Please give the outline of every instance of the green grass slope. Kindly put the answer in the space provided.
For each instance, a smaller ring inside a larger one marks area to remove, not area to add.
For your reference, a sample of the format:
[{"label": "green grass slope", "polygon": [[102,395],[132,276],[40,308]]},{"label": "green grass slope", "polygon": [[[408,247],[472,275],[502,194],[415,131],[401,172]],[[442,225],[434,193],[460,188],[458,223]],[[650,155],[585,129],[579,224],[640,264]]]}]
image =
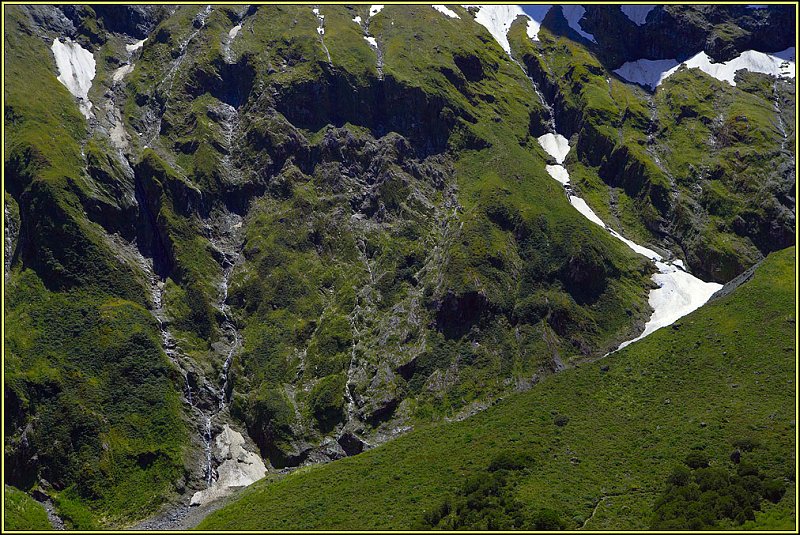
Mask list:
[{"label": "green grass slope", "polygon": [[523,62],[554,108],[559,132],[573,138],[574,150],[566,161],[574,187],[605,222],[639,243],[659,243],[685,259],[695,274],[703,279],[725,283],[771,252],[791,245],[794,239],[793,201],[790,194],[794,159],[792,140],[794,86],[791,81],[778,80],[766,75],[741,71],[736,86],[715,79],[697,69],[684,69],[669,78],[652,93],[613,74],[612,67],[582,44],[544,29],[535,43],[527,38],[524,24],[517,23],[509,33],[515,55]]},{"label": "green grass slope", "polygon": [[[254,484],[238,501],[208,516],[199,529],[405,529],[421,526],[448,499],[459,504],[457,494],[480,492],[462,482],[471,477],[491,477],[497,497],[490,507],[534,520],[533,526],[559,525],[569,528],[606,529],[644,529],[654,524],[654,503],[665,491],[668,475],[691,453],[708,458],[716,469],[736,470],[729,457],[738,448],[742,464],[754,465],[767,481],[776,481],[787,489],[777,504],[765,501],[744,528],[794,528],[795,348],[795,250],[791,248],[770,255],[756,271],[754,277],[729,296],[710,303],[678,323],[600,361],[548,377],[530,391],[512,397],[467,420],[417,430],[359,456],[294,472],[279,481]],[[499,465],[519,469],[515,471],[498,471]]]},{"label": "green grass slope", "polygon": [[107,204],[99,192],[104,190],[83,167],[99,150],[86,143],[86,124],[72,97],[56,78],[55,62],[45,40],[34,37],[30,19],[18,5],[5,12],[5,129],[4,175],[5,199],[22,232],[13,266],[4,283],[4,449],[5,481],[26,491],[39,487],[50,495],[69,528],[88,529],[146,515],[172,496],[177,482],[183,482],[186,433],[175,370],[161,348],[156,321],[144,307],[146,300],[141,273],[114,248],[105,230],[91,217],[92,207]]},{"label": "green grass slope", "polygon": [[4,494],[4,514],[3,527],[4,531],[41,530],[47,530],[52,529],[43,506],[18,489],[5,485]]}]

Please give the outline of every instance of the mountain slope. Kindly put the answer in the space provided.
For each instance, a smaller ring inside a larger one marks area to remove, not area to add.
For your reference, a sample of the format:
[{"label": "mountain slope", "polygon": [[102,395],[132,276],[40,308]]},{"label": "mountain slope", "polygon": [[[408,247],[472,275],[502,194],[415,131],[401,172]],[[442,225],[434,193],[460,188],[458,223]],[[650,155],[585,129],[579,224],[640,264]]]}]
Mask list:
[{"label": "mountain slope", "polygon": [[776,506],[766,505],[757,518],[779,518],[781,530],[794,527],[794,346],[794,248],[771,254],[756,270],[753,278],[728,295],[685,317],[675,327],[662,330],[602,360],[546,378],[529,392],[514,395],[465,421],[446,423],[415,431],[357,457],[298,471],[277,482],[262,482],[251,487],[236,502],[209,516],[199,529],[409,529],[421,523],[425,513],[438,507],[442,500],[458,491],[462,480],[485,473],[493,460],[508,457],[528,458],[529,467],[514,484],[513,495],[528,513],[544,508],[554,510],[567,528],[608,529],[642,529],[650,526],[653,503],[662,490],[669,471],[695,449],[704,452],[717,466],[727,466],[732,451],[745,439],[759,446],[741,456],[787,486],[786,494]]},{"label": "mountain slope", "polygon": [[[563,135],[577,137],[576,187],[603,219],[633,239],[659,242],[680,250],[694,273],[704,279],[724,283],[769,252],[792,245],[795,225],[792,191],[795,181],[793,132],[794,111],[785,105],[796,97],[793,80],[762,76],[740,69],[737,84],[717,79],[695,68],[680,68],[653,92],[617,76],[619,48],[638,41],[646,42],[624,53],[632,60],[688,59],[698,53],[710,54],[713,59],[730,60],[753,46],[767,26],[772,28],[771,41],[758,43],[763,51],[784,51],[783,57],[794,57],[793,41],[785,35],[792,25],[777,23],[777,11],[744,9],[739,6],[710,11],[706,6],[656,6],[646,24],[635,25],[613,8],[588,10],[582,21],[588,29],[598,28],[598,45],[585,42],[559,23],[556,8],[548,12],[549,27],[540,31],[536,42],[526,38],[524,24],[514,25],[510,35],[512,48],[553,106],[557,125]],[[741,43],[737,49],[728,41],[734,34]],[[626,39],[614,37],[625,31]]]},{"label": "mountain slope", "polygon": [[[69,527],[126,527],[163,509],[168,518],[280,470],[356,455],[414,428],[468,416],[571,365],[593,360],[640,334],[652,313],[660,268],[609,231],[634,239],[682,274],[725,283],[774,250],[788,246],[794,223],[794,91],[788,67],[778,77],[740,71],[733,86],[692,69],[679,69],[652,93],[612,74],[622,62],[642,59],[619,41],[626,30],[681,44],[639,51],[648,59],[704,53],[726,61],[751,46],[771,52],[795,30],[780,17],[787,9],[657,7],[636,24],[616,8],[569,6],[537,9],[531,22],[517,7],[396,5],[9,6],[5,20],[5,385],[7,484],[51,499]],[[538,140],[560,134],[569,148],[562,170],[572,181],[566,190],[551,177],[553,160]],[[591,208],[609,227],[586,221]]]},{"label": "mountain slope", "polygon": [[51,526],[44,508],[38,503],[21,491],[9,486],[5,486],[4,491],[4,530],[8,531],[11,530],[17,531],[28,530],[50,530]]}]

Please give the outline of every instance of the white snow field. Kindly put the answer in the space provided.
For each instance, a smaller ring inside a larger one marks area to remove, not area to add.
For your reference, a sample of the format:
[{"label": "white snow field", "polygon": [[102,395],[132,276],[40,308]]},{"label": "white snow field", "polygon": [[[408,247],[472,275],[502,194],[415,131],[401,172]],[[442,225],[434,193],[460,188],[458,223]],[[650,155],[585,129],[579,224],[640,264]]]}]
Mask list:
[{"label": "white snow field", "polygon": [[723,286],[719,284],[705,282],[682,270],[678,266],[657,261],[656,265],[660,272],[651,277],[660,287],[651,291],[648,300],[654,312],[646,324],[644,330],[638,337],[620,344],[619,349],[645,337],[658,329],[672,324],[679,319],[705,304],[712,295]]},{"label": "white snow field", "polygon": [[[654,312],[645,325],[644,330],[638,337],[620,344],[619,349],[650,334],[660,328],[669,325],[703,305],[722,285],[703,281],[686,272],[682,260],[665,261],[661,255],[624,237],[606,225],[584,200],[570,193],[569,198],[570,204],[587,219],[605,229],[613,236],[623,242],[635,252],[648,258],[654,262],[659,272],[651,277],[659,287],[651,291],[647,299]],[[546,171],[556,180],[566,187],[569,185],[569,175],[562,164],[570,149],[568,141],[563,135],[548,133],[538,138],[539,143],[548,154],[558,161],[560,165],[546,165]]]},{"label": "white snow field", "polygon": [[451,18],[460,19],[460,16],[456,13],[448,8],[444,5],[432,5],[433,8],[443,14]]},{"label": "white snow field", "polygon": [[550,175],[550,176],[558,181],[564,185],[569,185],[569,175],[566,169],[563,165],[547,165],[546,170]]},{"label": "white snow field", "polygon": [[539,137],[538,141],[544,150],[557,161],[558,164],[562,164],[570,150],[569,140],[562,135],[558,134],[547,133]]},{"label": "white snow field", "polygon": [[593,211],[582,198],[580,198],[574,195],[569,195],[569,201],[572,206],[589,220],[605,229],[606,227],[605,223]]},{"label": "white snow field", "polygon": [[384,7],[384,5],[371,5],[370,8],[369,13],[369,17],[372,17],[378,14]]},{"label": "white snow field", "polygon": [[623,13],[633,22],[638,25],[642,25],[646,23],[646,16],[657,6],[653,5],[623,5],[619,7]]},{"label": "white snow field", "polygon": [[225,424],[222,432],[216,436],[216,441],[214,455],[221,463],[217,469],[217,478],[213,480],[208,488],[195,492],[190,501],[191,506],[200,505],[210,502],[227,495],[236,489],[245,487],[264,477],[267,471],[265,464],[259,455],[245,449],[246,444],[242,435]]},{"label": "white snow field", "polygon": [[642,59],[632,62],[627,62],[613,72],[626,80],[649,88],[653,90],[683,65],[689,68],[697,68],[717,79],[735,86],[734,76],[736,72],[743,69],[755,72],[767,74],[778,77],[795,78],[795,49],[792,47],[783,51],[769,54],[751,50],[744,52],[737,57],[727,62],[715,63],[703,51],[682,63],[673,59],[653,60]]},{"label": "white snow field", "polygon": [[678,62],[673,59],[651,60],[641,59],[631,62],[627,62],[613,72],[629,82],[635,83],[649,88],[654,89],[664,81],[669,74],[678,66]]},{"label": "white snow field", "polygon": [[88,98],[88,92],[92,85],[92,81],[95,75],[96,63],[92,53],[71,40],[67,38],[64,42],[54,39],[51,49],[54,55],[59,74],[57,78],[70,92],[74,96],[79,99],[79,109],[88,120],[90,118],[92,104]]},{"label": "white snow field", "polygon": [[122,80],[126,75],[133,71],[135,65],[131,64],[125,64],[114,71],[112,75],[112,79],[114,82],[118,82]]},{"label": "white snow field", "polygon": [[130,53],[131,53],[141,48],[147,39],[146,38],[131,44],[129,44],[125,45],[126,51]]},{"label": "white snow field", "polygon": [[538,40],[538,32],[541,25],[541,21],[550,6],[531,6],[535,7],[543,12],[540,20],[536,20],[524,11],[521,5],[499,5],[489,4],[487,5],[463,5],[462,7],[467,8],[474,7],[479,9],[474,20],[484,26],[507,53],[511,54],[510,45],[507,38],[507,34],[513,22],[520,16],[522,16],[528,19],[526,32],[529,38],[534,40]]}]

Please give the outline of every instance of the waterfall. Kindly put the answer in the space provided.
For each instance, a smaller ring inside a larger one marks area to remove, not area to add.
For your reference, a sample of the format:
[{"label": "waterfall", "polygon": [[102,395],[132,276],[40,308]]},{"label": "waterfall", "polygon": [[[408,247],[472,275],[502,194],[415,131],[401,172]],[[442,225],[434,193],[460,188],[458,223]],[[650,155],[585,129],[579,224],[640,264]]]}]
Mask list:
[{"label": "waterfall", "polygon": [[206,461],[204,474],[205,473],[206,484],[207,488],[211,486],[214,478],[214,472],[212,464],[212,458],[213,458],[211,449],[212,443],[212,439],[211,416],[207,415],[205,417],[203,436],[205,456]]}]

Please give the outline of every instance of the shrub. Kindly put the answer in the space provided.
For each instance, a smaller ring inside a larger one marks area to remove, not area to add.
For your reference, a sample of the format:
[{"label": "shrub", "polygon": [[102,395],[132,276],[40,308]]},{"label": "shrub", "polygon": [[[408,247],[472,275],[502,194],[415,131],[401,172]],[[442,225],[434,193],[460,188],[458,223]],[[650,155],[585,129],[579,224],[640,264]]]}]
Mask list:
[{"label": "shrub", "polygon": [[785,486],[778,480],[761,481],[765,478],[754,465],[742,461],[734,474],[719,466],[709,466],[708,458],[698,451],[694,451],[686,458],[686,465],[675,468],[668,477],[664,493],[655,502],[651,528],[656,529],[684,529],[698,530],[715,528],[720,520],[728,520],[740,525],[749,520],[754,520],[754,511],[760,510],[762,500],[767,499],[775,503],[779,502],[785,492]]},{"label": "shrub", "polygon": [[421,524],[416,527],[420,529],[438,528],[448,530],[496,530],[525,529],[528,524],[522,512],[522,504],[513,498],[512,482],[503,471],[479,474],[468,479],[453,499],[445,500],[441,505],[425,515]]},{"label": "shrub", "polygon": [[320,429],[324,432],[330,431],[333,427],[343,419],[344,395],[344,391],[346,379],[344,374],[334,374],[326,377],[319,381],[313,388],[309,396],[308,406],[311,412],[318,422]]},{"label": "shrub", "polygon": [[688,454],[685,460],[685,464],[692,469],[704,468],[709,466],[709,460],[706,454],[702,452],[698,451],[693,451]]},{"label": "shrub", "polygon": [[667,480],[669,485],[680,486],[684,486],[688,484],[691,479],[691,471],[685,466],[678,466],[673,469]]},{"label": "shrub", "polygon": [[562,427],[566,426],[569,421],[569,417],[566,416],[561,414],[557,414],[554,418],[554,424],[560,427]]},{"label": "shrub", "polygon": [[755,439],[748,437],[739,439],[733,442],[733,446],[743,452],[749,452],[755,449],[760,447],[761,444]]},{"label": "shrub", "polygon": [[763,486],[764,496],[766,499],[773,503],[778,503],[782,498],[786,491],[785,485],[782,481],[775,479],[765,481]]},{"label": "shrub", "polygon": [[540,509],[531,515],[526,513],[522,503],[515,499],[514,491],[520,470],[531,465],[531,458],[524,453],[516,453],[504,452],[495,457],[485,473],[480,473],[468,479],[453,497],[445,499],[439,506],[424,514],[422,519],[414,528],[421,530],[439,529],[452,530],[510,530],[515,529],[538,530],[564,529],[565,523],[556,512],[548,509]]},{"label": "shrub", "polygon": [[505,451],[499,454],[493,459],[489,465],[488,469],[491,473],[500,470],[508,470],[513,471],[522,470],[528,467],[532,464],[532,460],[529,455],[523,452],[517,452],[513,453]]},{"label": "shrub", "polygon": [[559,515],[558,513],[550,509],[541,509],[534,514],[532,518],[532,525],[535,530],[561,530],[565,529],[566,525],[563,519]]},{"label": "shrub", "polygon": [[751,476],[758,475],[758,469],[750,463],[745,462],[741,462],[738,466],[737,470],[737,474],[741,477]]}]

